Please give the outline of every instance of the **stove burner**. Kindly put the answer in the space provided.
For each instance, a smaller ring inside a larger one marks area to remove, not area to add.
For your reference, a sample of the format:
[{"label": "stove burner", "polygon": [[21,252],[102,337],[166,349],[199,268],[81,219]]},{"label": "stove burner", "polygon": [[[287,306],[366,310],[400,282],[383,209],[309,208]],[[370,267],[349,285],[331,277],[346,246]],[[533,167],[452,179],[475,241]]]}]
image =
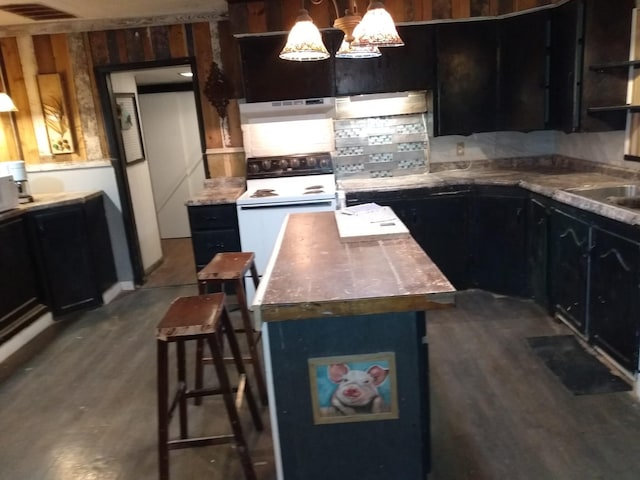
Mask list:
[{"label": "stove burner", "polygon": [[323,186],[321,185],[312,185],[314,186],[309,186],[304,189],[306,190],[322,190],[323,188]]},{"label": "stove burner", "polygon": [[278,194],[272,189],[258,189],[249,197],[254,198],[261,198],[265,197],[278,196]]},{"label": "stove burner", "polygon": [[307,190],[302,194],[304,195],[313,194],[317,194],[324,193],[324,190],[320,188],[321,189],[313,190]]}]

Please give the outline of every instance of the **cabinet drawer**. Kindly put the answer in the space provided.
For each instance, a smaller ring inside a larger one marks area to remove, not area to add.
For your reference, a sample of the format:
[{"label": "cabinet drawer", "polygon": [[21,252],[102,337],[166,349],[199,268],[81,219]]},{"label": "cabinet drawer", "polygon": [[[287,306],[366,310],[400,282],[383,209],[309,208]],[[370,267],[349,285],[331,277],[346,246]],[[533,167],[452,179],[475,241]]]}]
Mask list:
[{"label": "cabinet drawer", "polygon": [[223,205],[191,206],[188,209],[190,225],[192,231],[203,230],[208,230],[230,228],[237,228],[237,216],[235,204],[225,204]]},{"label": "cabinet drawer", "polygon": [[213,257],[216,253],[228,251],[240,251],[240,242],[237,230],[231,229],[226,229],[222,230],[192,232],[192,241],[196,265],[206,265]]}]

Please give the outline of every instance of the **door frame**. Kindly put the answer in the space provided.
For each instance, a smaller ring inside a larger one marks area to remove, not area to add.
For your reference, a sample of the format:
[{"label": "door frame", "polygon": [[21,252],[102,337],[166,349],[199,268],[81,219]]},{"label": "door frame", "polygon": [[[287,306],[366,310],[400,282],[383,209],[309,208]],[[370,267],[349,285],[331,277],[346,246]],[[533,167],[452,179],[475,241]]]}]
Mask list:
[{"label": "door frame", "polygon": [[196,104],[196,108],[202,155],[205,172],[205,178],[209,178],[208,165],[206,161],[206,143],[204,131],[204,122],[201,107],[201,98],[199,86],[197,66],[195,56],[160,61],[138,62],[94,67],[94,71],[97,89],[101,105],[106,139],[118,189],[119,198],[121,205],[124,228],[135,285],[143,285],[145,276],[139,239],[135,222],[133,206],[122,139],[118,133],[117,124],[117,119],[114,114],[116,108],[115,97],[110,78],[111,73],[184,65],[189,65],[193,74],[192,83]]}]

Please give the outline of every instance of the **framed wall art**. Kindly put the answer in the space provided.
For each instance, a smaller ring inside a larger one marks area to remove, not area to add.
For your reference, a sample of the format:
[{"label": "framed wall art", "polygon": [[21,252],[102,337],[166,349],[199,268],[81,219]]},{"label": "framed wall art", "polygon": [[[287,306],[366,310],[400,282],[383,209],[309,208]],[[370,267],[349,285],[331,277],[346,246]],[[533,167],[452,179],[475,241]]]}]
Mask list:
[{"label": "framed wall art", "polygon": [[59,74],[55,73],[53,74],[42,74],[37,76],[37,80],[41,103],[49,144],[52,154],[56,155],[73,153],[75,150],[72,134],[72,124],[67,106],[67,103]]},{"label": "framed wall art", "polygon": [[308,359],[309,374],[314,424],[327,424],[398,419],[398,402],[395,357],[393,352],[380,353],[312,358]]},{"label": "framed wall art", "polygon": [[121,136],[124,149],[126,163],[130,164],[146,160],[145,159],[142,136],[135,95],[134,93],[117,93],[115,96],[116,120]]}]

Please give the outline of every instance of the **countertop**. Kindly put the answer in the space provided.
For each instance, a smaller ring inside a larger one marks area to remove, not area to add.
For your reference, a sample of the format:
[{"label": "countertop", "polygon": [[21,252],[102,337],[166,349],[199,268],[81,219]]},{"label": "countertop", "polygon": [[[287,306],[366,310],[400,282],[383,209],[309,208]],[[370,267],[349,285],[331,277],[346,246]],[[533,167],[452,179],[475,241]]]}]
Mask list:
[{"label": "countertop", "polygon": [[565,189],[595,185],[640,184],[638,173],[606,168],[596,169],[589,165],[584,168],[580,166],[529,165],[525,162],[515,165],[502,165],[496,164],[482,168],[465,168],[444,170],[431,173],[385,178],[340,180],[337,187],[348,193],[358,192],[395,191],[404,189],[458,185],[492,185],[517,186],[554,199],[560,202],[631,225],[640,225],[640,210],[633,210],[593,200],[565,191]]},{"label": "countertop", "polygon": [[294,320],[332,316],[364,315],[380,313],[416,311],[453,306],[455,289],[435,264],[411,237],[344,244],[340,241],[333,211],[290,214],[285,224],[256,297],[254,308],[258,308],[260,321]]},{"label": "countertop", "polygon": [[240,196],[246,189],[246,183],[244,177],[222,177],[218,178],[207,179],[204,181],[203,188],[200,192],[186,201],[184,205],[191,206],[198,206],[235,203]]},{"label": "countertop", "polygon": [[102,194],[102,191],[81,191],[77,192],[68,192],[41,194],[33,195],[34,201],[29,203],[20,204],[17,208],[5,211],[0,213],[0,221],[6,220],[23,214],[30,211],[34,211],[48,208],[74,204],[84,202]]}]

